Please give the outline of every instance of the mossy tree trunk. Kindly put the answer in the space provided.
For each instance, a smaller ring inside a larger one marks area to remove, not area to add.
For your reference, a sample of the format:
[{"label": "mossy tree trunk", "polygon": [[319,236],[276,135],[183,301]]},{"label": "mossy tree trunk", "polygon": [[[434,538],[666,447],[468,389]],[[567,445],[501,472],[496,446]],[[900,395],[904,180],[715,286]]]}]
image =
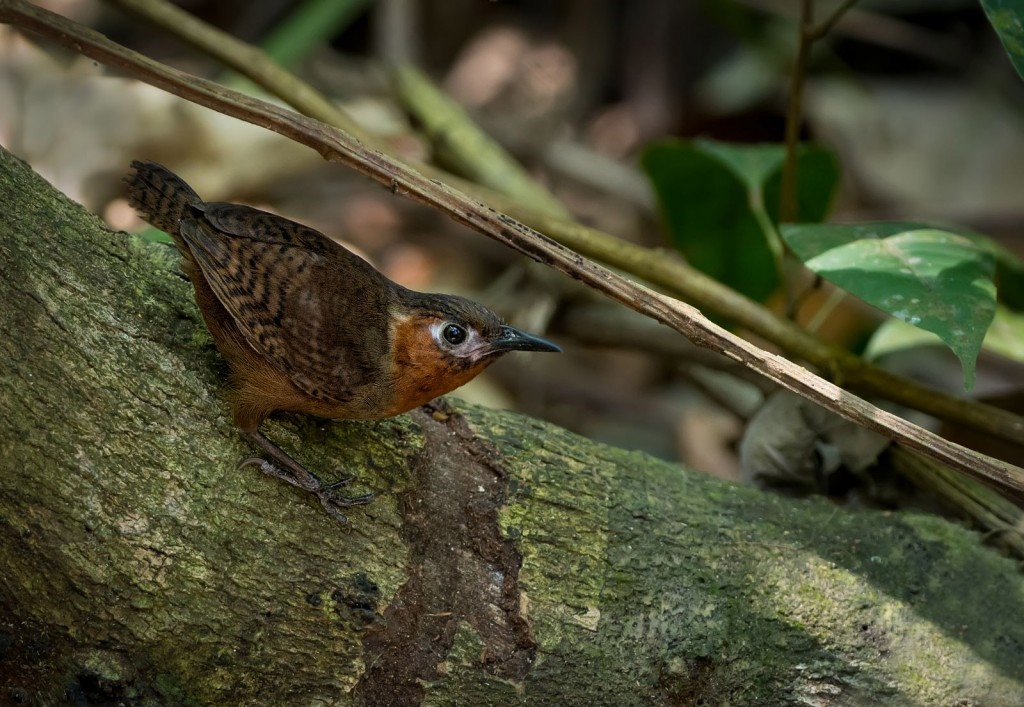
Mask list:
[{"label": "mossy tree trunk", "polygon": [[352,474],[379,498],[353,511],[348,532],[301,492],[235,463],[249,453],[229,423],[222,390],[222,370],[170,251],[108,230],[0,149],[0,683],[0,704],[463,705],[1015,705],[1024,694],[1024,585],[1014,563],[983,547],[975,535],[938,519],[908,514],[851,513],[822,502],[794,502],[719,482],[635,453],[600,446],[529,418],[453,404],[377,423],[335,423],[292,418],[270,425],[270,435],[324,476]]}]

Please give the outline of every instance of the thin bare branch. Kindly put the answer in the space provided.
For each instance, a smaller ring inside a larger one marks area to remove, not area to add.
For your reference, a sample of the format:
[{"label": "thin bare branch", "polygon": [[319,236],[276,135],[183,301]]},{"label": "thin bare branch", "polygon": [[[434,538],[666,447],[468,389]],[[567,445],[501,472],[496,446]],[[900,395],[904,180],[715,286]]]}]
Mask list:
[{"label": "thin bare branch", "polygon": [[[891,373],[856,356],[843,348],[821,341],[791,321],[776,314],[666,252],[639,246],[557,215],[557,209],[535,207],[546,199],[534,199],[523,189],[509,191],[507,182],[492,182],[492,188],[456,177],[429,164],[414,164],[415,169],[430,178],[440,180],[546,234],[567,247],[651,283],[663,291],[729,321],[828,374],[829,379],[861,394],[873,395],[959,425],[1020,443],[1023,420],[1007,411],[975,401],[960,399]],[[388,147],[370,135],[356,132],[347,115],[300,78],[283,70],[259,50],[161,0],[107,0],[112,3],[131,10],[236,69],[301,112],[347,132],[368,147],[390,154]],[[493,163],[507,166],[509,158],[495,149],[487,149]],[[467,116],[446,110],[447,118],[451,123],[470,122]],[[449,148],[458,144],[465,150],[480,152],[473,141],[448,143]]]},{"label": "thin bare branch", "polygon": [[[1024,470],[952,443],[901,418],[876,407],[783,358],[763,350],[710,322],[694,307],[658,293],[622,277],[542,235],[510,217],[480,203],[364,145],[347,134],[322,123],[165,66],[116,44],[98,33],[52,13],[19,0],[0,0],[0,21],[43,36],[137,78],[186,99],[274,131],[318,151],[328,160],[341,162],[382,183],[392,191],[439,210],[459,222],[569,276],[586,283],[594,289],[681,332],[694,343],[719,352],[755,370],[779,384],[856,423],[880,433],[990,485],[1020,503],[1024,503]],[[1019,434],[1024,437],[1024,422],[1020,423]]]}]

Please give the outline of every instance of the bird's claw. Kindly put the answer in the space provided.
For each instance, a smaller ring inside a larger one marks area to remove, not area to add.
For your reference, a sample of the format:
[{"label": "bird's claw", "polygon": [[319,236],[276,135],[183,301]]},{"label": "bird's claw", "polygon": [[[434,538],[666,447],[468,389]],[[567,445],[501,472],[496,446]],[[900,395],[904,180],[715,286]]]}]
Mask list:
[{"label": "bird's claw", "polygon": [[294,484],[295,482],[292,476],[281,470],[277,467],[267,460],[259,457],[248,457],[240,461],[236,466],[236,471],[241,469],[248,465],[254,465],[259,467],[262,472],[288,481]]},{"label": "bird's claw", "polygon": [[336,496],[331,488],[334,484],[325,486],[319,491],[316,494],[326,512],[344,525],[348,524],[347,516],[339,509],[359,505],[363,505],[372,501],[374,497],[373,493],[364,494],[359,496],[352,497]]},{"label": "bird's claw", "polygon": [[338,495],[336,491],[350,483],[354,478],[346,477],[328,484],[323,483],[319,478],[310,473],[308,480],[298,478],[293,474],[278,467],[268,460],[258,457],[249,457],[240,461],[236,468],[240,469],[248,465],[255,465],[264,473],[284,480],[317,496],[325,510],[333,517],[343,524],[348,524],[348,519],[340,509],[370,503],[376,494],[370,493],[350,497]]}]

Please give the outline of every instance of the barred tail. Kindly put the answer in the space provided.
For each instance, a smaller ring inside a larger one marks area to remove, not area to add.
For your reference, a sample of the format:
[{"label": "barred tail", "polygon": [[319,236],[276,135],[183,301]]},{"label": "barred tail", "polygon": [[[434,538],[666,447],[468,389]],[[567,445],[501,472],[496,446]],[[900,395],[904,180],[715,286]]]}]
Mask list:
[{"label": "barred tail", "polygon": [[129,202],[143,218],[155,227],[171,235],[180,248],[183,244],[179,235],[180,221],[189,215],[191,208],[195,206],[201,207],[203,202],[193,189],[183,180],[164,166],[153,162],[132,161],[131,166],[135,172],[126,176],[124,181],[128,184],[127,194]]}]

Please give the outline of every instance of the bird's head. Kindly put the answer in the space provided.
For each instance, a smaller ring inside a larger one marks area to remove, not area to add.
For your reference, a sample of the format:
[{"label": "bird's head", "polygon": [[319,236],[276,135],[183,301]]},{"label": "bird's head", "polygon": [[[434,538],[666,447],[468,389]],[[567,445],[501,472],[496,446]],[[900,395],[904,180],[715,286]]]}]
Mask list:
[{"label": "bird's head", "polygon": [[466,383],[504,354],[513,351],[557,352],[561,350],[557,345],[505,324],[497,315],[485,307],[466,298],[450,295],[426,295],[409,292],[409,296],[392,316],[393,379],[395,383],[395,401],[392,409],[402,408],[397,414],[421,405]]}]

